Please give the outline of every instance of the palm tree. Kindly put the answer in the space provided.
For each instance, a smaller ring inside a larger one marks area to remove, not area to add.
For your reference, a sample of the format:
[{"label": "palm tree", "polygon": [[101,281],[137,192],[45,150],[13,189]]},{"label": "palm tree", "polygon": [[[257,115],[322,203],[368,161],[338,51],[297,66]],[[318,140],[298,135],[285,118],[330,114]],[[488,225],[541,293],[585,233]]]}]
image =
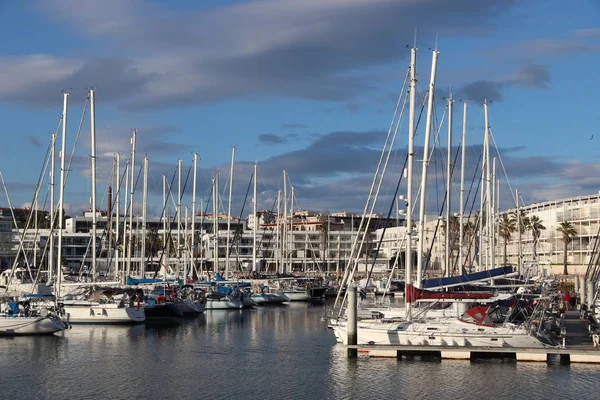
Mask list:
[{"label": "palm tree", "polygon": [[[530,217],[526,214],[524,210],[519,210],[518,214],[517,211],[513,211],[511,218],[512,219],[514,220],[515,224],[517,224],[516,229],[520,231],[521,235],[523,235],[530,227]],[[520,224],[518,224],[519,219],[520,220]]]},{"label": "palm tree", "polygon": [[505,266],[508,264],[507,259],[507,244],[511,237],[512,233],[516,231],[516,221],[508,216],[507,214],[504,214],[501,219],[499,223],[499,227],[500,235],[504,240],[504,246],[503,263]]},{"label": "palm tree", "polygon": [[564,260],[563,258],[564,267],[563,274],[568,276],[568,267],[567,269],[568,262],[567,257],[568,245],[572,240],[573,237],[577,236],[577,232],[571,223],[567,221],[563,222],[562,221],[557,229],[558,233],[559,231],[562,235],[562,239],[564,244]]},{"label": "palm tree", "polygon": [[541,232],[541,231],[547,229],[542,223],[541,219],[535,215],[529,218],[529,228],[531,231],[533,239],[533,259],[537,261],[537,246]]}]

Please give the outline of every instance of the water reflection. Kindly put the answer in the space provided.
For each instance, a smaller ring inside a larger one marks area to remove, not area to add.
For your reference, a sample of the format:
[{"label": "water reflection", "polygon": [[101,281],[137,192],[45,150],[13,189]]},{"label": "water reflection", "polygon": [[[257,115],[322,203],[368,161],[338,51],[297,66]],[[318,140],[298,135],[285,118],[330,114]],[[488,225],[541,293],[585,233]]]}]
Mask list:
[{"label": "water reflection", "polygon": [[526,396],[531,398],[566,397],[589,397],[595,394],[595,383],[600,367],[579,365],[565,366],[490,360],[474,363],[462,361],[432,361],[358,358],[348,361],[345,348],[337,344],[322,318],[326,313],[326,307],[294,303],[287,306],[258,308],[253,310],[211,310],[202,316],[185,320],[176,327],[120,326],[77,326],[61,335],[35,338],[19,338],[0,340],[0,392],[3,398],[113,398],[167,398],[190,399],[215,397],[228,398],[235,396],[287,399],[422,398],[480,398],[490,395],[501,398]]}]

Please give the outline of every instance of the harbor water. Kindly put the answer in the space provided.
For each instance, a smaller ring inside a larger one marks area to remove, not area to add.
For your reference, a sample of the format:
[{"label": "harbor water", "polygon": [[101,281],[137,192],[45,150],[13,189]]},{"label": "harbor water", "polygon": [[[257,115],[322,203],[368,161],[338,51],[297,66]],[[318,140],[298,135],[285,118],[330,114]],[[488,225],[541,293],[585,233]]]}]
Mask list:
[{"label": "harbor water", "polygon": [[215,310],[172,327],[82,325],[55,336],[4,338],[0,339],[0,399],[132,399],[153,398],[172,399],[230,398],[291,399],[322,399],[395,398],[418,399],[445,398],[449,399],[514,398],[542,399],[553,398],[597,398],[600,366],[527,363],[502,360],[462,361],[433,361],[360,358],[356,360],[349,360],[343,347],[336,342],[324,319],[328,306],[297,303],[284,306],[235,311]]}]

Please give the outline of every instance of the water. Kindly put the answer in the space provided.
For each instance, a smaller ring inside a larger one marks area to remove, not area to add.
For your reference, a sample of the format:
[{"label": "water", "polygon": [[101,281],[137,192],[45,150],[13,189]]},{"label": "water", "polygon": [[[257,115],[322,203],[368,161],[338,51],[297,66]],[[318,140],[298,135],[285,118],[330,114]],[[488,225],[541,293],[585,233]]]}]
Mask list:
[{"label": "water", "polygon": [[230,398],[291,399],[424,398],[480,399],[490,395],[496,398],[597,398],[600,366],[588,365],[565,366],[492,360],[474,362],[371,359],[348,360],[342,347],[336,344],[333,334],[322,320],[327,308],[305,304],[292,304],[287,306],[238,311],[216,310],[172,328],[150,328],[143,325],[129,327],[107,326],[76,326],[63,334],[45,337],[0,338],[0,399],[112,399],[157,398],[169,399]]}]

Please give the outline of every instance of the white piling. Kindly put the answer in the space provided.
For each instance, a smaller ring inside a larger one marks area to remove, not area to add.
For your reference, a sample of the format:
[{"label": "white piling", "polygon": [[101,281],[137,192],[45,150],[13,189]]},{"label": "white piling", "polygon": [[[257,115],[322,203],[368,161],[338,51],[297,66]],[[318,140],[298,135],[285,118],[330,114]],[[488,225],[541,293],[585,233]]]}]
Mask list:
[{"label": "white piling", "polygon": [[[347,321],[348,345],[357,345],[357,286],[349,286],[348,289]],[[348,357],[352,358],[356,358],[358,353],[357,348],[348,348]]]}]

